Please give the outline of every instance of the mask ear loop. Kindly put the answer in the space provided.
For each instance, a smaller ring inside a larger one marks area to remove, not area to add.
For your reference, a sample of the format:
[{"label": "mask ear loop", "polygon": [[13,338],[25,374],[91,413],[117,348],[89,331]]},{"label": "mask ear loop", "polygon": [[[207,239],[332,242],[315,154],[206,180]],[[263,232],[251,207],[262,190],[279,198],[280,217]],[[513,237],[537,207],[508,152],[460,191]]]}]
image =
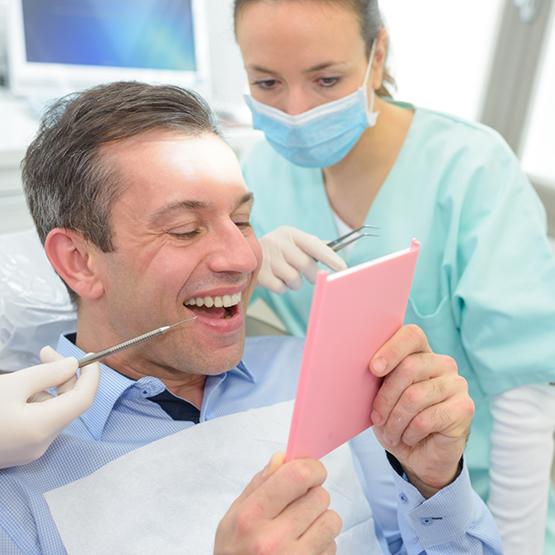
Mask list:
[{"label": "mask ear loop", "polygon": [[[369,77],[373,62],[375,51],[377,39],[374,39],[371,50],[365,78],[363,85],[365,91],[367,91],[367,85]],[[373,87],[372,89],[371,103],[369,109],[369,113],[372,114],[373,112],[375,93]]]}]

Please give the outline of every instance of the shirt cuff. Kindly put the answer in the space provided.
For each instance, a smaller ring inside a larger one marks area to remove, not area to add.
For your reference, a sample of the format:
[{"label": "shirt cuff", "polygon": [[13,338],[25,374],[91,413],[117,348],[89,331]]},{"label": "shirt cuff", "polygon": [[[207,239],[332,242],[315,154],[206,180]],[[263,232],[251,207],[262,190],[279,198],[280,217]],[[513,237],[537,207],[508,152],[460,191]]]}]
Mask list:
[{"label": "shirt cuff", "polygon": [[450,484],[428,499],[424,498],[417,489],[400,474],[398,461],[388,453],[388,458],[394,470],[393,475],[398,495],[398,507],[399,519],[409,525],[412,529],[422,547],[426,549],[455,540],[466,534],[474,514],[474,494],[471,486],[467,468],[463,458],[461,461],[461,471],[458,477]]}]

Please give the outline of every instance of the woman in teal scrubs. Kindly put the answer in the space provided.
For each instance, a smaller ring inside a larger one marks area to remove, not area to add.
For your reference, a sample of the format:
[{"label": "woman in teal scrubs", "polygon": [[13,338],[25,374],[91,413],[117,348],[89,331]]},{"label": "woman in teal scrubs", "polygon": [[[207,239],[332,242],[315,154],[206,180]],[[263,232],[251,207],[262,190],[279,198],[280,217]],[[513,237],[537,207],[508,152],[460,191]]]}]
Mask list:
[{"label": "woman in teal scrubs", "polygon": [[[547,240],[544,210],[511,150],[496,132],[479,124],[393,101],[383,83],[391,80],[386,70],[387,41],[376,0],[235,0],[235,29],[253,95],[247,98],[255,126],[265,132],[266,140],[255,146],[243,162],[244,178],[255,195],[253,225],[266,253],[265,267],[258,281],[283,294],[277,295],[259,287],[258,292],[294,335],[304,336],[314,287],[309,282],[297,290],[287,289],[286,284],[299,283],[299,271],[311,274],[312,255],[321,260],[317,252],[303,247],[307,234],[330,240],[365,223],[380,227],[379,238],[361,238],[344,256],[348,267],[409,247],[413,237],[422,242],[405,321],[421,327],[434,351],[454,358],[477,407],[466,456],[475,489],[486,499],[500,527],[506,553],[533,555],[543,550],[553,445],[554,412],[540,407],[555,407],[555,342],[555,262]],[[555,553],[555,513],[550,508],[544,553]]]}]

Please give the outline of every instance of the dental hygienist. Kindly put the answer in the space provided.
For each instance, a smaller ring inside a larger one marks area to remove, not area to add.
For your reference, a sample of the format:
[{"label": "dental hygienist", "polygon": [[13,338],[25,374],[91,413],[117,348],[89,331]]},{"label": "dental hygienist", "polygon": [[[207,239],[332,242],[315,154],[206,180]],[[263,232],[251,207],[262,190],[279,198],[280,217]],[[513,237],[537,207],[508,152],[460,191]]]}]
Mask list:
[{"label": "dental hygienist", "polygon": [[409,247],[413,236],[422,242],[405,322],[417,324],[426,334],[433,351],[454,357],[477,408],[466,456],[474,487],[487,500],[500,528],[506,553],[534,555],[544,553],[555,553],[555,508],[552,504],[545,536],[555,420],[555,367],[555,262],[547,241],[544,210],[513,153],[498,134],[485,126],[392,100],[384,82],[392,82],[386,68],[388,39],[376,0],[234,0],[235,35],[241,49],[252,95],[247,98],[255,127],[265,132],[266,140],[255,146],[243,162],[244,178],[256,197],[252,223],[262,242],[265,261],[258,283],[282,295],[278,296],[261,288],[257,290],[294,335],[304,335],[309,315],[313,286],[302,282],[301,273],[314,280],[316,251],[329,251],[331,269],[342,269],[339,257],[310,236],[329,240],[365,223],[380,226],[379,238],[361,238],[344,257],[349,267]]},{"label": "dental hygienist", "polygon": [[[76,418],[88,409],[92,404],[99,384],[100,372],[98,363],[90,364],[82,369],[78,379],[76,375],[77,361],[74,357],[64,358],[49,347],[45,347],[40,354],[43,364],[21,370],[0,376],[0,468],[26,464],[42,456],[55,438]],[[54,396],[45,390],[56,387],[58,396]]]}]

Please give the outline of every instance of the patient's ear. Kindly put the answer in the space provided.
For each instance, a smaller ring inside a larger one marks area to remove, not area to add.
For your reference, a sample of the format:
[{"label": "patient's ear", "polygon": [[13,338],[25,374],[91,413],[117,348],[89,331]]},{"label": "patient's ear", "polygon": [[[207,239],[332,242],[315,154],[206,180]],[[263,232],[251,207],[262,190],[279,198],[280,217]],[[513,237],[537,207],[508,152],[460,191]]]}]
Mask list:
[{"label": "patient's ear", "polygon": [[104,292],[103,284],[95,262],[95,256],[100,250],[89,242],[84,240],[80,233],[70,229],[56,228],[49,232],[45,242],[45,252],[50,262],[59,275],[78,296],[85,298],[96,298]]}]

